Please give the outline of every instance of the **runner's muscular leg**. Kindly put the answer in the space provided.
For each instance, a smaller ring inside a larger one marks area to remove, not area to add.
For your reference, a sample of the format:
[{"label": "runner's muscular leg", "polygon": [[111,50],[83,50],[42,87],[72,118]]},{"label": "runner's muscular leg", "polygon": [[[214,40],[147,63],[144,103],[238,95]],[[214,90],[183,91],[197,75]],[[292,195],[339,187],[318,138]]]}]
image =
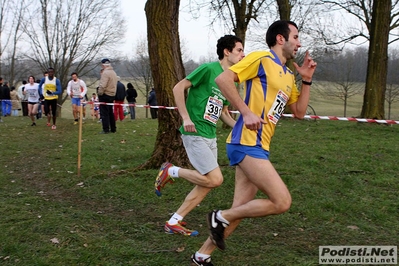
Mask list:
[{"label": "runner's muscular leg", "polygon": [[77,119],[78,110],[78,106],[76,104],[72,104],[74,105],[72,106],[74,119]]},{"label": "runner's muscular leg", "polygon": [[187,180],[196,185],[192,190],[186,197],[183,203],[176,212],[180,215],[184,217],[202,201],[212,188],[216,187],[221,185],[223,181],[223,177],[221,171],[219,167],[218,167],[205,175],[201,175],[197,170],[181,169],[179,171],[179,177]]},{"label": "runner's muscular leg", "polygon": [[28,115],[33,123],[34,121],[34,115],[32,109],[33,111],[33,106],[35,105],[29,104],[28,105]]},{"label": "runner's muscular leg", "polygon": [[196,185],[186,197],[184,201],[177,211],[175,212],[177,213],[183,217],[184,217],[199,204],[202,202],[202,201],[212,188]]},{"label": "runner's muscular leg", "polygon": [[50,123],[51,119],[51,107],[49,102],[47,101],[49,100],[45,100],[44,102],[44,106],[45,114],[47,117],[47,123]]},{"label": "runner's muscular leg", "polygon": [[217,167],[208,173],[204,175],[201,175],[197,170],[185,169],[180,169],[179,172],[179,178],[183,178],[192,183],[203,187],[212,188],[217,187],[221,185],[223,181],[223,176],[219,167]]},{"label": "runner's muscular leg", "polygon": [[[252,200],[255,196],[258,190],[258,189],[245,175],[240,166],[236,167],[235,181],[235,185],[234,198],[232,208],[235,208],[244,204]],[[203,254],[210,254],[217,248],[212,242],[209,237],[198,251]],[[231,222],[229,226],[225,230],[225,238],[227,238],[237,227],[241,221],[241,218]]]},{"label": "runner's muscular leg", "polygon": [[38,113],[38,109],[39,105],[38,103],[36,104],[34,104],[31,109],[31,113],[32,115],[36,115]]},{"label": "runner's muscular leg", "polygon": [[268,199],[254,199],[242,205],[223,211],[222,214],[225,219],[231,222],[237,219],[256,217],[261,217],[273,214],[279,214],[288,210],[291,204],[291,196],[286,186],[269,160],[259,159],[248,156],[247,155],[239,165],[251,183],[268,196]]}]

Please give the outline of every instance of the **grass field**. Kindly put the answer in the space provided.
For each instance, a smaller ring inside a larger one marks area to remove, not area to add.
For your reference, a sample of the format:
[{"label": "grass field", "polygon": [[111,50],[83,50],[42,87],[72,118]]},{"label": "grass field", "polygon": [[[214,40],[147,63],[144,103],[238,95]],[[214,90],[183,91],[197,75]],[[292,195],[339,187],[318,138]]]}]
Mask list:
[{"label": "grass field", "polygon": [[[89,119],[83,125],[80,178],[77,174],[78,142],[78,126],[74,126],[71,119],[59,118],[55,132],[46,127],[44,120],[39,120],[36,127],[31,127],[27,117],[6,117],[0,125],[0,199],[0,265],[168,265],[188,265],[190,255],[198,249],[207,236],[205,215],[214,208],[228,208],[232,201],[234,182],[234,168],[230,167],[226,158],[224,141],[229,131],[218,127],[219,160],[225,180],[221,187],[213,190],[201,204],[186,217],[189,226],[201,232],[197,238],[163,234],[163,224],[178,207],[193,186],[180,178],[175,184],[165,187],[161,198],[155,195],[153,185],[157,170],[135,171],[134,169],[150,157],[157,131],[157,121],[149,119],[117,122],[117,134],[100,135],[101,125]],[[323,245],[397,245],[399,237],[399,207],[398,198],[399,184],[398,143],[399,125],[392,126],[334,121],[300,121],[287,118],[279,122],[271,150],[271,160],[292,193],[293,201],[291,209],[285,214],[264,218],[246,219],[227,241],[227,249],[224,253],[217,251],[211,256],[215,265],[318,265],[318,246]]]}]

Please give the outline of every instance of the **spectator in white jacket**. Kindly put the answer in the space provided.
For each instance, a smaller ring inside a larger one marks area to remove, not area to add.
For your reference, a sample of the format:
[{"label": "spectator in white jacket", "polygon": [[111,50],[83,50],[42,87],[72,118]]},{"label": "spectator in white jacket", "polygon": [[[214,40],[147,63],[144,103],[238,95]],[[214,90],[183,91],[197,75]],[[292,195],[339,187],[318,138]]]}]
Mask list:
[{"label": "spectator in white jacket", "polygon": [[24,94],[25,84],[26,86],[27,82],[28,81],[24,80],[22,81],[22,85],[18,87],[18,96],[21,102],[22,111],[22,115],[24,116],[28,116],[28,95]]}]

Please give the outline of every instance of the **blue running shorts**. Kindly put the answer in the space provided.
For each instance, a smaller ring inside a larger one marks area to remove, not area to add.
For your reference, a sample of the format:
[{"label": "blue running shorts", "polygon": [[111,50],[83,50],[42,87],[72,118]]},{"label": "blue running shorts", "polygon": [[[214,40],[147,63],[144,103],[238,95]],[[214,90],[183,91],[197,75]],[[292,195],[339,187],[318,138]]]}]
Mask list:
[{"label": "blue running shorts", "polygon": [[230,161],[230,165],[232,166],[237,165],[244,159],[246,155],[256,158],[260,159],[269,160],[269,151],[267,151],[263,149],[259,146],[246,146],[238,144],[226,144],[226,149],[227,155]]},{"label": "blue running shorts", "polygon": [[81,99],[79,98],[71,98],[72,105],[80,106],[81,104]]}]

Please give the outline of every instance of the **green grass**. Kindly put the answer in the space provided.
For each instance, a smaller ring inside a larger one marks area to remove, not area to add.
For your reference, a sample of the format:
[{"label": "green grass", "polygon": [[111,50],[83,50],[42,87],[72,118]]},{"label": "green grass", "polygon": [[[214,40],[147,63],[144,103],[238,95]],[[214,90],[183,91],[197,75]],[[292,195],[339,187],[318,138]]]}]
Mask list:
[{"label": "green grass", "polygon": [[[117,134],[100,135],[101,125],[91,120],[86,120],[83,126],[80,178],[77,174],[78,142],[78,126],[74,126],[71,119],[59,118],[55,132],[46,127],[44,120],[39,120],[36,127],[31,127],[27,117],[6,117],[0,125],[0,199],[0,265],[188,265],[190,255],[198,249],[207,236],[205,214],[214,208],[228,208],[232,202],[234,183],[234,168],[228,166],[224,141],[230,131],[218,127],[219,159],[225,179],[223,185],[211,191],[202,203],[185,218],[189,226],[200,231],[198,238],[163,234],[163,224],[182,202],[192,185],[182,179],[164,189],[162,198],[154,194],[153,183],[158,170],[133,171],[151,156],[157,129],[157,121],[146,119],[117,122]],[[284,214],[264,218],[246,219],[228,240],[226,252],[215,251],[211,259],[216,265],[318,265],[318,245],[397,245],[399,237],[399,208],[398,197],[399,185],[398,142],[399,126],[394,126],[335,121],[302,121],[286,118],[279,123],[272,143],[271,160],[292,193],[293,202],[290,210]]]}]

